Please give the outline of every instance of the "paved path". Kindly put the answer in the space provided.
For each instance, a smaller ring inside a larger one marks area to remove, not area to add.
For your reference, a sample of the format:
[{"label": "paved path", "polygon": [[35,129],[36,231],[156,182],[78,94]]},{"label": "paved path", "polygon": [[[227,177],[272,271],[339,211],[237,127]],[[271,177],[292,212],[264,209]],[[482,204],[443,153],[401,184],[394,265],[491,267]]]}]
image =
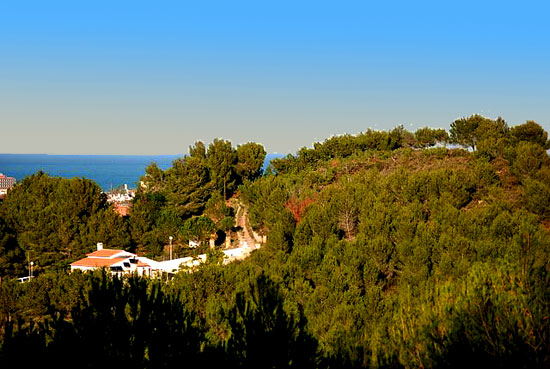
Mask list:
[{"label": "paved path", "polygon": [[255,248],[256,243],[254,239],[250,234],[248,230],[247,213],[247,209],[239,204],[237,211],[237,214],[241,214],[237,218],[237,225],[242,228],[238,233],[239,243],[239,247],[244,247],[246,242],[247,247]]}]

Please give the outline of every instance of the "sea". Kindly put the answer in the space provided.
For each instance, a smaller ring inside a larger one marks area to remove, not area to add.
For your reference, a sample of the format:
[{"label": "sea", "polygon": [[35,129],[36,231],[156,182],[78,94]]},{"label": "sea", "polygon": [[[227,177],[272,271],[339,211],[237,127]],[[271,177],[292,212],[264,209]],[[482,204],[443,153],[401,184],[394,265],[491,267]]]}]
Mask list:
[{"label": "sea", "polygon": [[18,182],[40,170],[52,176],[57,176],[65,178],[84,177],[94,181],[106,192],[126,184],[129,188],[136,188],[140,177],[145,174],[145,168],[153,162],[163,169],[169,168],[174,160],[183,156],[181,155],[167,155],[145,156],[123,155],[60,155],[38,154],[0,154],[0,172],[7,176],[15,177]]},{"label": "sea", "polygon": [[[61,155],[39,154],[0,154],[0,173],[10,177],[15,177],[18,182],[40,170],[52,176],[67,178],[82,177],[90,179],[97,183],[103,190],[107,192],[125,185],[129,188],[137,188],[140,177],[144,175],[146,167],[154,161],[161,169],[165,170],[172,166],[173,161],[184,156],[182,155],[154,155],[150,156],[142,155]],[[284,156],[280,154],[268,154],[264,165],[265,169],[271,159]]]}]

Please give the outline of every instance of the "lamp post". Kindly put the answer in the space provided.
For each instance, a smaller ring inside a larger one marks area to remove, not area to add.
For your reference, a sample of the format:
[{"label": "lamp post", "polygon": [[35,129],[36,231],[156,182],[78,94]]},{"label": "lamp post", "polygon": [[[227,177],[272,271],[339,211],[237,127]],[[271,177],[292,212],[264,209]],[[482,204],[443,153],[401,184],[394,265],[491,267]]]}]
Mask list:
[{"label": "lamp post", "polygon": [[171,236],[169,236],[170,248],[170,260],[172,260],[172,243],[173,237]]},{"label": "lamp post", "polygon": [[29,274],[29,278],[30,280],[33,276],[33,270],[34,262],[32,261],[30,263]]}]

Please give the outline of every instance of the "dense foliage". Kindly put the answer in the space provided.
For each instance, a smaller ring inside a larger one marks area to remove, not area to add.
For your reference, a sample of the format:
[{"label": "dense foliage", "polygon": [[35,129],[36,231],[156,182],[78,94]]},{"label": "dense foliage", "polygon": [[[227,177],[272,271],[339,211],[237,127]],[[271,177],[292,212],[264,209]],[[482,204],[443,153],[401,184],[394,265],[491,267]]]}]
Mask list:
[{"label": "dense foliage", "polygon": [[[232,214],[224,199],[239,189],[239,200],[247,206],[250,227],[267,237],[268,244],[246,260],[223,266],[214,255],[195,273],[180,273],[170,280],[148,280],[132,277],[121,280],[101,274],[45,273],[26,285],[3,280],[0,286],[0,362],[10,363],[31,347],[37,361],[63,357],[59,365],[71,366],[71,358],[88,357],[89,368],[105,363],[122,363],[136,367],[193,366],[334,368],[367,367],[383,368],[546,367],[550,365],[550,168],[548,134],[534,121],[510,128],[502,118],[494,120],[476,115],[452,122],[450,133],[425,127],[412,134],[401,127],[392,130],[334,137],[274,162],[262,177],[249,157],[259,158],[256,145],[245,154],[218,140],[210,146],[217,156],[209,159],[205,146],[199,143],[190,149],[190,154],[165,172],[151,165],[144,180],[147,190],[140,193],[126,234],[160,238],[175,230],[188,237],[233,227]],[[13,196],[3,204],[0,222],[0,265],[5,276],[13,271],[14,260],[24,257],[16,250],[25,229],[4,214],[25,207],[15,205],[24,199]],[[107,211],[102,203],[91,202],[90,211],[71,218],[73,209],[66,210],[60,221],[90,222],[95,213]],[[446,144],[462,145],[447,149]]]},{"label": "dense foliage", "polygon": [[[238,186],[260,176],[266,153],[261,145],[254,143],[247,143],[234,148],[229,141],[216,139],[207,147],[200,141],[189,149],[189,155],[174,162],[172,167],[165,171],[153,164],[147,168],[133,206],[130,221],[131,235],[137,250],[152,256],[160,255],[169,236],[173,236],[176,252],[182,249],[188,240],[203,241],[214,232],[219,231],[224,234],[219,241],[231,230],[234,225],[231,211],[224,202],[237,190]],[[213,223],[213,227],[208,226],[208,222]]]},{"label": "dense foliage", "polygon": [[261,175],[266,152],[260,144],[249,143],[233,148],[229,141],[215,140],[207,149],[202,142],[197,142],[190,150],[190,155],[175,161],[172,167],[164,171],[154,163],[147,167],[133,204],[131,217],[121,218],[116,214],[98,185],[85,178],[64,179],[50,176],[42,172],[29,176],[11,190],[5,201],[0,203],[0,277],[14,277],[29,274],[30,262],[34,264],[34,274],[53,269],[66,269],[69,263],[94,250],[98,242],[102,242],[105,247],[133,251],[153,257],[162,255],[169,238],[173,236],[176,255],[180,254],[188,240],[205,241],[219,231],[219,243],[235,226],[232,209],[226,205],[225,197],[233,195],[241,183],[253,180]]},{"label": "dense foliage", "polygon": [[126,222],[116,214],[108,204],[99,186],[90,180],[81,178],[66,179],[51,177],[44,173],[40,172],[26,178],[11,191],[0,207],[0,251],[0,276],[20,276],[27,268],[26,264],[30,259],[35,265],[37,273],[46,268],[67,268],[68,262],[80,258],[98,242],[102,242],[122,248],[129,248],[130,242]]}]

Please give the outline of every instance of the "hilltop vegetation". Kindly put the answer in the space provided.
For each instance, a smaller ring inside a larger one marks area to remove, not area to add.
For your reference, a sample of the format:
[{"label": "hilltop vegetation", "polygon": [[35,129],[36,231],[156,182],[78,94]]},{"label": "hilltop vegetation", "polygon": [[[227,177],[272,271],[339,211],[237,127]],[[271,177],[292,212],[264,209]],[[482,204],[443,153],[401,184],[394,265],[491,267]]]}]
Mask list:
[{"label": "hilltop vegetation", "polygon": [[[476,115],[451,122],[450,130],[423,128],[411,134],[400,126],[388,132],[370,131],[359,134],[333,137],[280,159],[274,159],[264,176],[260,173],[259,158],[266,154],[258,145],[239,150],[218,139],[207,148],[198,142],[186,157],[166,171],[149,166],[132,213],[111,237],[116,244],[155,254],[157,242],[176,230],[183,240],[205,229],[228,232],[234,223],[224,200],[234,195],[247,207],[250,227],[260,234],[267,235],[268,243],[246,260],[223,267],[214,254],[196,273],[180,273],[169,281],[150,281],[132,277],[123,282],[101,274],[47,273],[24,285],[3,281],[0,287],[1,360],[10,361],[30,344],[47,361],[67,347],[75,358],[89,350],[101,353],[89,367],[108,361],[143,367],[198,363],[234,367],[360,368],[474,367],[548,367],[550,360],[550,162],[548,135],[535,121],[509,128],[502,118],[494,120]],[[24,209],[24,198],[10,195],[2,207],[0,256],[6,260],[27,242],[22,230],[33,235],[30,225],[22,227],[16,215],[5,216],[14,208]],[[108,210],[103,203],[92,202],[76,215],[66,210],[59,224],[86,224]],[[12,270],[8,262],[4,276]]]}]

